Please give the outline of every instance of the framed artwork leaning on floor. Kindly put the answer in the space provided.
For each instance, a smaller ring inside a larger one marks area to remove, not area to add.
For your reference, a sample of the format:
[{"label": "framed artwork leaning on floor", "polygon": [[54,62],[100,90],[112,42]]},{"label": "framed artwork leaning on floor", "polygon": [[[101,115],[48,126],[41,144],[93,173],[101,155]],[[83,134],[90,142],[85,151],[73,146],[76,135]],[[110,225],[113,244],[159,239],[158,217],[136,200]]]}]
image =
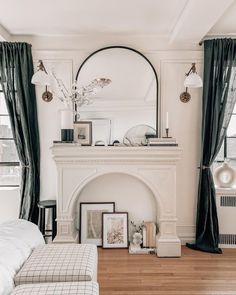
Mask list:
[{"label": "framed artwork leaning on floor", "polygon": [[103,248],[128,248],[128,213],[126,212],[120,212],[110,213],[106,212],[102,214],[102,244]]},{"label": "framed artwork leaning on floor", "polygon": [[85,243],[94,244],[98,246],[102,246],[102,213],[108,212],[113,213],[115,210],[115,203],[113,202],[81,202],[80,205],[80,243]]}]

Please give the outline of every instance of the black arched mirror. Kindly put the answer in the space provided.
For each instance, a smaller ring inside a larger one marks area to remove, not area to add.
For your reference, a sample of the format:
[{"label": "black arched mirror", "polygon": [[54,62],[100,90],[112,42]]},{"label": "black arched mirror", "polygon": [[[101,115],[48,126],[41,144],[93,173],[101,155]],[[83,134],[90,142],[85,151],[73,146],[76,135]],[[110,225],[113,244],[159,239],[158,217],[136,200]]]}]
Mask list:
[{"label": "black arched mirror", "polygon": [[76,80],[79,86],[83,86],[87,85],[93,80],[97,78],[109,78],[112,82],[106,87],[102,88],[102,90],[94,96],[92,104],[82,106],[79,110],[81,120],[96,120],[96,124],[105,125],[106,120],[111,123],[110,132],[110,141],[116,140],[123,141],[124,136],[129,129],[135,126],[149,126],[158,132],[158,79],[156,71],[154,67],[147,57],[135,49],[124,46],[109,46],[98,50],[89,55],[83,62],[79,68],[76,75]]}]

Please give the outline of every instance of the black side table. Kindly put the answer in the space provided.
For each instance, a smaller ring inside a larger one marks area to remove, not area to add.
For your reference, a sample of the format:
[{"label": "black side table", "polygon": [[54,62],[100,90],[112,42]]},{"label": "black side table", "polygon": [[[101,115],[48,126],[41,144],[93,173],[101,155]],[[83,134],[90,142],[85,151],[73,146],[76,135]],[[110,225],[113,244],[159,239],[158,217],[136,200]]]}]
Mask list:
[{"label": "black side table", "polygon": [[[44,200],[46,201],[42,201],[38,202],[39,212],[39,228],[45,239],[47,237],[52,237],[52,241],[55,238],[57,230],[56,219],[56,200]],[[45,213],[46,209],[52,210],[52,230],[46,230],[45,227]],[[48,232],[50,233],[52,234],[48,234]]]}]

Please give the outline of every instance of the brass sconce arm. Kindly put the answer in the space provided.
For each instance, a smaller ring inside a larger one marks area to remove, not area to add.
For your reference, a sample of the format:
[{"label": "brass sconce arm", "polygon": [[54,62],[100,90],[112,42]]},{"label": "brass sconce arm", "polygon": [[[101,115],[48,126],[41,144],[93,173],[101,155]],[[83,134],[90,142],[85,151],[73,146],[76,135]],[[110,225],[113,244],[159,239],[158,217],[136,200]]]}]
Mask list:
[{"label": "brass sconce arm", "polygon": [[47,74],[48,74],[42,60],[37,61],[39,62],[38,66],[38,70],[43,71]]}]

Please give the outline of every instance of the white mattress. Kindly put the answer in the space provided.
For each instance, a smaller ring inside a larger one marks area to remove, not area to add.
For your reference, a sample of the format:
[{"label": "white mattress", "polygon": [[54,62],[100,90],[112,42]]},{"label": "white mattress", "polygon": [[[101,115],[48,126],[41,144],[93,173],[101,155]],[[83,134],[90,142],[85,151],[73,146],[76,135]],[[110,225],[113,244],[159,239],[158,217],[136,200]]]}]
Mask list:
[{"label": "white mattress", "polygon": [[0,295],[7,295],[11,293],[14,286],[14,277],[33,250],[38,246],[45,244],[43,237],[37,226],[34,224],[25,220],[21,219],[17,220],[0,224]]}]

